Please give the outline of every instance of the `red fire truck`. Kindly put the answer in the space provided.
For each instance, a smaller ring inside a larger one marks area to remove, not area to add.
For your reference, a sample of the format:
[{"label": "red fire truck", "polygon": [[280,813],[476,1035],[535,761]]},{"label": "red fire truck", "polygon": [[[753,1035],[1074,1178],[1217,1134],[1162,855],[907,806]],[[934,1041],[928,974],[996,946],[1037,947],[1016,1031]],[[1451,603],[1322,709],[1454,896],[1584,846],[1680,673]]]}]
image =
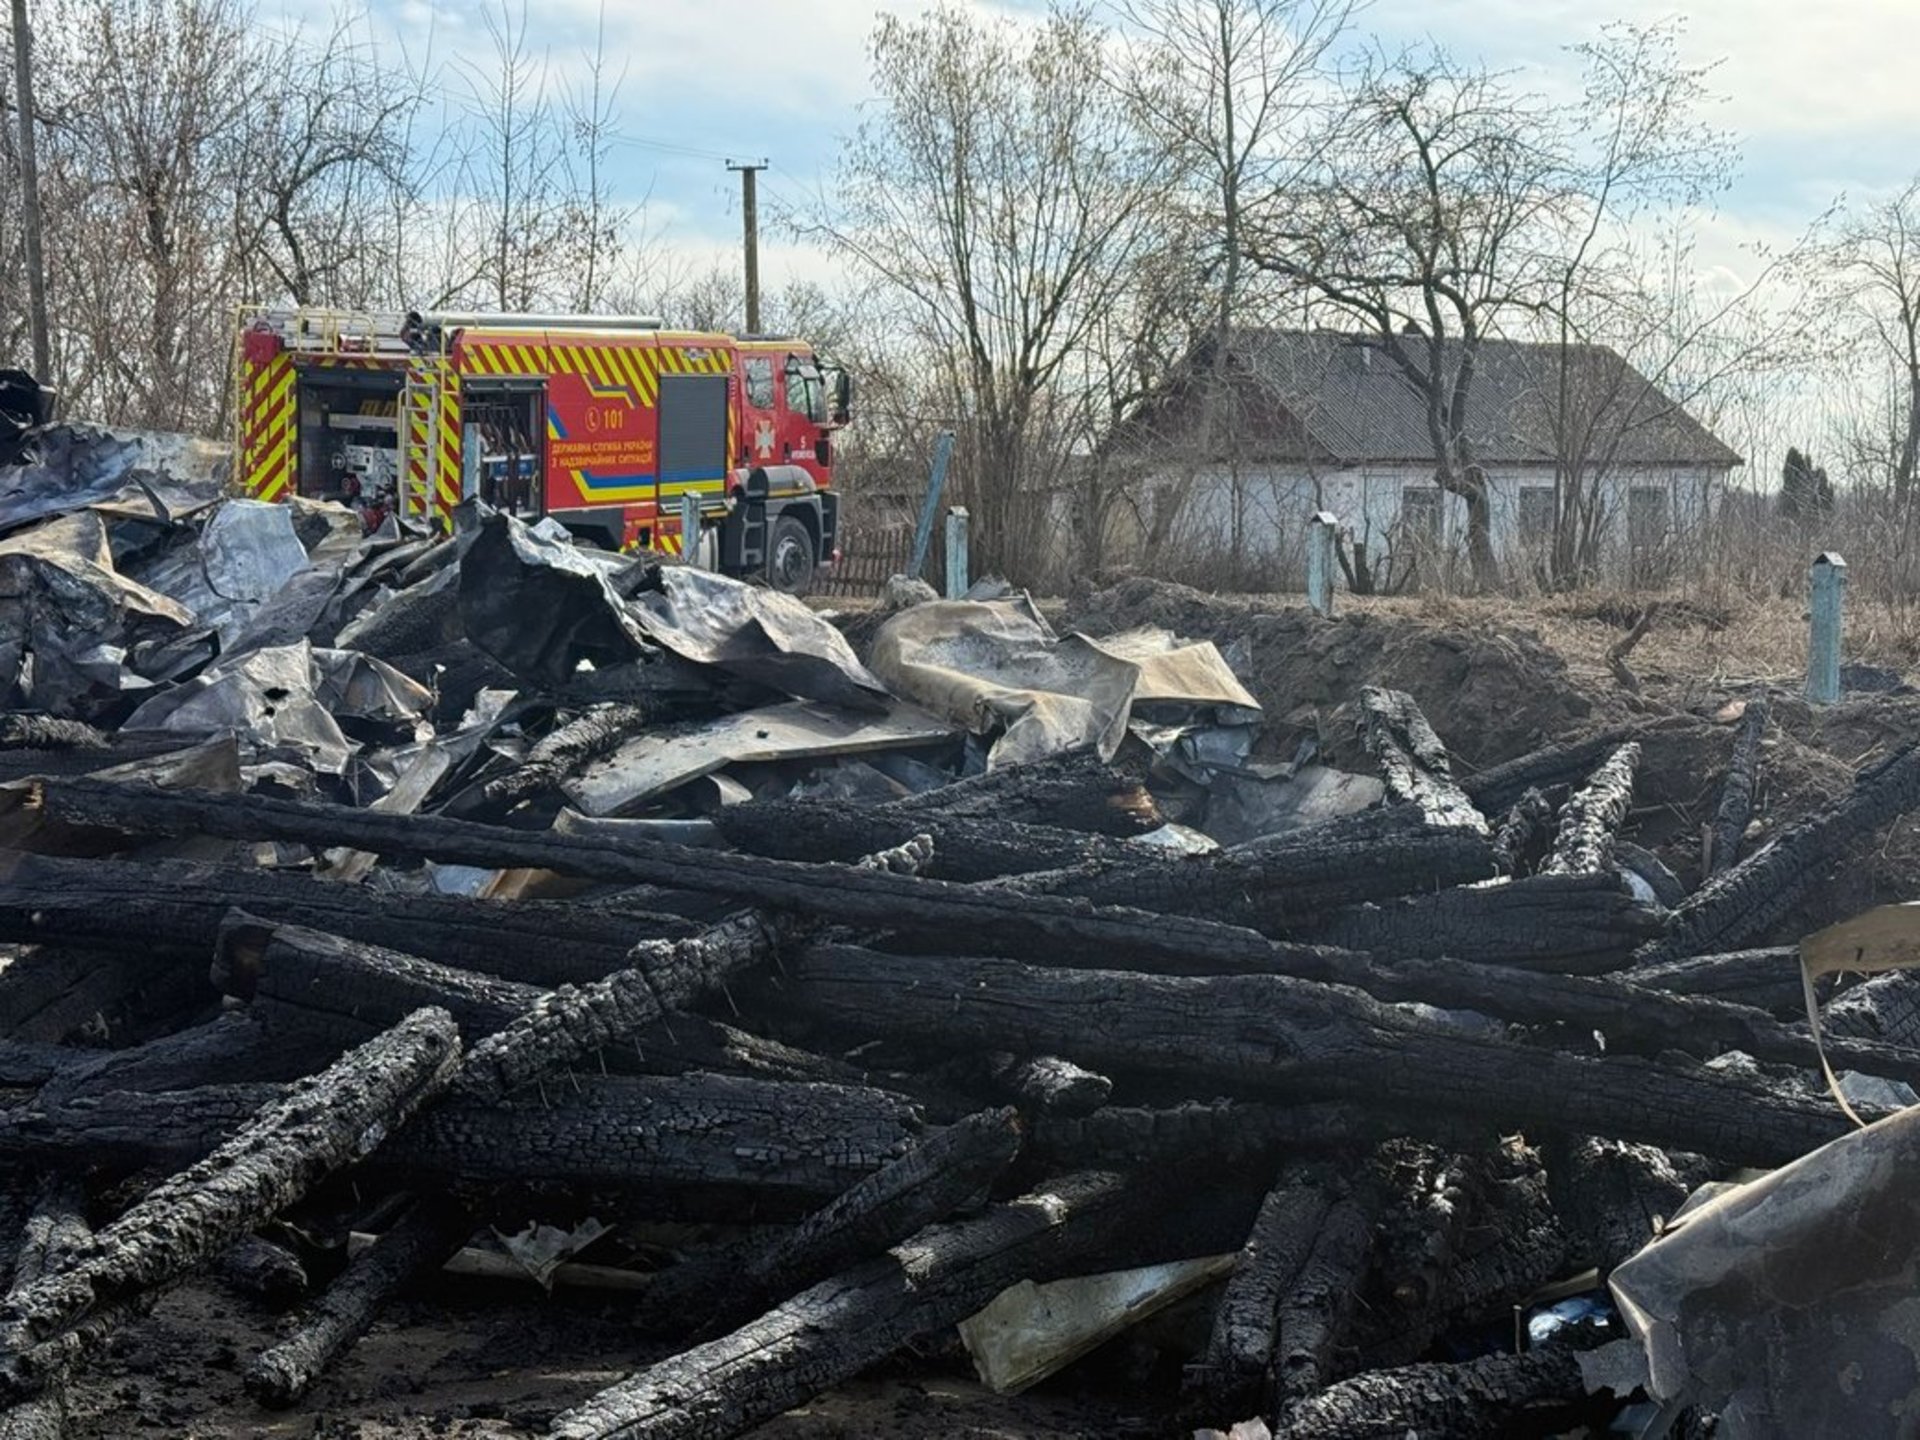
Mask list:
[{"label": "red fire truck", "polygon": [[803,594],[838,553],[838,496],[830,489],[835,433],[850,420],[851,377],[796,339],[669,331],[656,319],[638,317],[450,314],[364,315],[301,308],[245,314],[237,340],[236,471],[246,492],[265,500],[292,494],[347,502],[375,526],[391,512],[420,523],[445,524],[452,507],[471,495],[526,518],[550,517],[582,539],[609,548],[684,554],[710,567]]}]

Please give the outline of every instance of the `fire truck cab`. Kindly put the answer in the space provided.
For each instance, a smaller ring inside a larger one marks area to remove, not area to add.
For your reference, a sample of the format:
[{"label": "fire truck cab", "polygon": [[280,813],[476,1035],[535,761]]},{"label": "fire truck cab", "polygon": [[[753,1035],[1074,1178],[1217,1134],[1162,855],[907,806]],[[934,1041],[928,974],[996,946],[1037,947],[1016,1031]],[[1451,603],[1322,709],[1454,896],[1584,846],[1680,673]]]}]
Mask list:
[{"label": "fire truck cab", "polygon": [[371,529],[392,513],[414,523],[445,525],[453,507],[470,496],[530,520],[549,517],[584,541],[612,549],[647,549],[804,594],[838,554],[838,497],[831,488],[835,433],[851,419],[851,378],[798,339],[673,331],[648,317],[421,314],[368,316],[304,309],[254,311],[243,317],[238,337],[236,473],[246,492],[267,501],[292,494],[343,502],[361,511]]}]

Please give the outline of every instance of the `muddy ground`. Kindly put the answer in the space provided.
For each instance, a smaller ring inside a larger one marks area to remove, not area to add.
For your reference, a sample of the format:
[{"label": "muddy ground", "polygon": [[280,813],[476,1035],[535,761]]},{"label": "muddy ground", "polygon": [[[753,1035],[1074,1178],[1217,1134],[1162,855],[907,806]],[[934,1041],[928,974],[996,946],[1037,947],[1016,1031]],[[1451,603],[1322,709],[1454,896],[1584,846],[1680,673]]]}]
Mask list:
[{"label": "muddy ground", "polygon": [[[1308,733],[1335,762],[1355,755],[1347,708],[1365,684],[1387,684],[1413,692],[1465,770],[1493,765],[1545,743],[1634,717],[1668,720],[1648,738],[1630,833],[1691,883],[1698,875],[1699,830],[1712,813],[1738,702],[1757,681],[1777,684],[1764,799],[1764,830],[1774,830],[1845,788],[1852,773],[1920,733],[1920,694],[1871,695],[1817,713],[1798,699],[1794,676],[1779,656],[1744,658],[1716,647],[1713,628],[1679,616],[1633,657],[1642,693],[1628,693],[1601,663],[1621,616],[1542,608],[1535,626],[1510,602],[1357,607],[1325,623],[1290,599],[1211,596],[1139,579],[1047,606],[1057,624],[1097,634],[1148,624],[1219,642],[1270,715],[1269,751],[1284,756]],[[241,1393],[238,1368],[273,1330],[275,1317],[206,1283],[175,1290],[72,1387],[77,1436],[310,1436],[397,1440],[428,1436],[516,1436],[536,1433],[553,1414],[660,1353],[629,1329],[630,1296],[543,1295],[529,1283],[444,1279],[388,1318],[298,1410],[277,1416],[256,1409]],[[984,1393],[951,1343],[911,1362],[898,1362],[754,1433],[764,1439],[1030,1440],[1175,1435],[1181,1427],[1152,1397],[1171,1394],[1179,1344],[1161,1337],[1124,1339],[1026,1396],[1007,1400]],[[1794,926],[1826,923],[1878,902],[1920,897],[1920,825],[1911,818],[1835,866]]]}]

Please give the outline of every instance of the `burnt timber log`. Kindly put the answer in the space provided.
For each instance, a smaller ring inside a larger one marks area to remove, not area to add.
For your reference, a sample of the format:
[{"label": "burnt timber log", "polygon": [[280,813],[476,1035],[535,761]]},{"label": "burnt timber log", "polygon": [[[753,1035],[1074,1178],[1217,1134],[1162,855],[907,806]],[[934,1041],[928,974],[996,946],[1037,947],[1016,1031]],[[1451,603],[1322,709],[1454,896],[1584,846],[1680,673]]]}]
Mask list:
[{"label": "burnt timber log", "polygon": [[1749,700],[1737,731],[1716,811],[1706,831],[1703,871],[1710,876],[1727,871],[1737,863],[1753,811],[1761,770],[1761,743],[1770,715],[1770,701],[1762,694]]},{"label": "burnt timber log", "polygon": [[184,861],[89,861],[15,853],[0,855],[0,939],[123,948],[137,940],[141,956],[181,957],[201,965],[214,950],[226,910],[235,907],[274,922],[303,926],[465,969],[540,986],[591,981],[622,967],[633,944],[642,938],[677,938],[698,928],[677,917],[616,905],[586,905],[562,901],[492,901],[461,897],[387,893],[293,873]]},{"label": "burnt timber log", "polygon": [[1548,746],[1463,779],[1462,789],[1485,813],[1499,812],[1516,802],[1530,787],[1549,793],[1579,785],[1605,757],[1626,742],[1643,740],[1666,731],[1708,727],[1693,717],[1674,717],[1669,719],[1612,726],[1576,740]]},{"label": "burnt timber log", "polygon": [[155,1289],[223,1249],[302,1195],[325,1175],[362,1158],[450,1079],[458,1058],[458,1039],[452,1021],[443,1011],[421,1010],[256,1113],[209,1156],[166,1179],[96,1236],[83,1257],[12,1293],[0,1315],[0,1387],[14,1399],[32,1393],[47,1376],[47,1343],[103,1308]]},{"label": "burnt timber log", "polygon": [[1551,1137],[1543,1148],[1551,1203],[1568,1241],[1569,1257],[1574,1268],[1594,1267],[1603,1275],[1651,1241],[1697,1187],[1712,1177],[1703,1163],[1682,1164],[1655,1147],[1586,1136]]},{"label": "burnt timber log", "polygon": [[1361,742],[1380,770],[1389,796],[1396,802],[1417,806],[1432,827],[1486,835],[1489,829],[1485,817],[1456,782],[1447,751],[1413,698],[1402,691],[1367,686],[1361,693]]},{"label": "burnt timber log", "polygon": [[1223,1292],[1203,1359],[1190,1368],[1184,1380],[1197,1410],[1204,1417],[1226,1423],[1230,1417],[1253,1415],[1267,1409],[1281,1300],[1292,1293],[1295,1280],[1307,1262],[1334,1198],[1325,1182],[1295,1169],[1287,1172],[1267,1195]]},{"label": "burnt timber log", "polygon": [[1583,973],[1616,969],[1649,937],[1661,932],[1661,915],[1638,902],[1624,882],[1612,874],[1531,876],[1494,885],[1457,888],[1352,907],[1313,923],[1298,923],[1286,930],[1292,939],[1341,949],[1402,957],[1472,956],[1484,963]]},{"label": "burnt timber log", "polygon": [[1899,752],[1859,779],[1850,794],[1786,828],[1768,845],[1713,878],[1668,917],[1664,935],[1635,953],[1638,964],[1653,964],[1711,951],[1732,950],[1764,937],[1794,909],[1840,857],[1847,845],[1886,826],[1920,804],[1920,746]]},{"label": "burnt timber log", "polygon": [[1804,1016],[1804,1000],[1797,947],[1785,946],[1699,955],[1634,967],[1628,975],[1635,985],[1674,993],[1722,1000],[1775,1013]]},{"label": "burnt timber log", "polygon": [[153,1021],[179,1020],[210,998],[202,972],[204,953],[194,962],[171,956],[157,961],[118,948],[96,949],[39,944],[12,959],[0,975],[0,1035],[19,1042],[52,1044],[78,1038],[97,1045],[127,1028],[146,1029]]},{"label": "burnt timber log", "polygon": [[[675,1077],[572,1077],[541,1095],[493,1106],[446,1100],[391,1136],[363,1163],[367,1172],[408,1184],[541,1182],[616,1190],[683,1192],[706,1189],[736,1191],[770,1202],[817,1206],[901,1154],[923,1128],[918,1108],[902,1096],[868,1087],[759,1081],[708,1075]],[[0,1114],[0,1158],[136,1167],[191,1164],[244,1126],[256,1111],[286,1099],[287,1088],[268,1085],[209,1085],[186,1091],[149,1094],[118,1092]]]},{"label": "burnt timber log", "polygon": [[1037,1114],[1087,1115],[1104,1105],[1114,1088],[1110,1079],[1057,1056],[1046,1055],[1023,1058],[1000,1053],[988,1059],[990,1082],[1026,1113]]},{"label": "burnt timber log", "polygon": [[557,1440],[726,1440],[840,1382],[917,1339],[938,1333],[976,1310],[1017,1279],[1050,1279],[1139,1219],[1140,1196],[1113,1174],[1068,1175],[976,1219],[926,1229],[882,1256],[806,1290],[741,1329],[653,1365],[557,1417],[547,1434]]},{"label": "burnt timber log", "polygon": [[86,1095],[123,1091],[164,1091],[193,1088],[215,1075],[224,1083],[291,1082],[324,1068],[346,1047],[324,1038],[306,1041],[299,1034],[272,1030],[249,1013],[226,1013],[202,1024],[123,1049],[95,1051],[64,1050],[68,1062],[50,1077],[39,1099],[43,1105]]},{"label": "burnt timber log", "polygon": [[[84,1213],[84,1192],[72,1178],[56,1177],[44,1182],[17,1239],[18,1244],[11,1284],[15,1292],[48,1278],[82,1252],[92,1237]],[[42,1392],[0,1409],[0,1440],[61,1440],[66,1431],[67,1405],[62,1376],[50,1376]]]},{"label": "burnt timber log", "polygon": [[1494,865],[1499,874],[1512,877],[1522,873],[1537,839],[1552,820],[1553,809],[1539,789],[1530,788],[1505,812],[1495,828],[1491,847]]},{"label": "burnt timber log", "polygon": [[1091,747],[972,776],[880,807],[890,815],[991,819],[1123,837],[1150,831],[1164,822],[1145,787],[1145,767],[1125,760],[1105,764]]},{"label": "burnt timber log", "polygon": [[1330,1376],[1335,1346],[1340,1343],[1352,1318],[1372,1239],[1372,1219],[1355,1199],[1338,1200],[1323,1216],[1304,1263],[1281,1295],[1278,1307],[1273,1368],[1274,1390],[1283,1402],[1313,1393],[1325,1385]]},{"label": "burnt timber log", "polygon": [[310,1282],[305,1267],[297,1255],[283,1245],[257,1234],[243,1237],[219,1256],[214,1267],[219,1279],[232,1291],[276,1308],[288,1306],[308,1293]]},{"label": "burnt timber log", "polygon": [[1634,778],[1641,754],[1639,744],[1630,742],[1613,751],[1582,788],[1574,793],[1562,810],[1552,852],[1539,872],[1544,875],[1576,875],[1605,873],[1611,870],[1614,843],[1631,807]]},{"label": "burnt timber log", "polygon": [[501,817],[524,802],[556,790],[561,781],[586,764],[613,751],[630,736],[650,724],[664,709],[660,704],[619,703],[594,707],[558,727],[533,744],[522,761],[503,773],[473,786],[450,800],[445,813],[467,818]]},{"label": "burnt timber log", "polygon": [[1113,906],[1100,908],[1076,897],[1024,894],[844,866],[806,864],[647,842],[565,837],[427,816],[407,816],[257,796],[214,795],[81,780],[49,782],[40,789],[45,809],[63,818],[138,834],[209,834],[228,838],[273,839],[496,868],[537,868],[588,879],[669,887],[731,897],[750,894],[758,905],[816,916],[841,924],[898,929],[1054,959],[1070,952],[1103,964],[1126,958],[1173,968],[1241,968],[1263,971],[1312,959],[1311,947],[1277,945],[1251,931],[1214,922]]},{"label": "burnt timber log", "polygon": [[246,1390],[258,1403],[273,1408],[286,1408],[304,1397],[328,1366],[368,1331],[386,1304],[414,1277],[442,1267],[474,1231],[474,1220],[464,1205],[449,1196],[423,1200],[349,1262],[345,1270],[295,1318],[292,1334],[251,1361],[242,1373]]},{"label": "burnt timber log", "polygon": [[846,946],[815,945],[792,961],[790,994],[798,1006],[844,1033],[952,1047],[1012,1043],[1118,1073],[1147,1073],[1249,1097],[1341,1100],[1466,1117],[1493,1117],[1508,1127],[1566,1129],[1674,1146],[1749,1164],[1781,1164],[1845,1132],[1848,1122],[1831,1101],[1749,1079],[1627,1055],[1596,1059],[1455,1032],[1353,990],[1274,975],[1195,977],[1033,967],[1007,961],[893,956]]},{"label": "burnt timber log", "polygon": [[1576,1406],[1587,1394],[1577,1353],[1567,1349],[1551,1348],[1516,1355],[1498,1354],[1459,1364],[1426,1364],[1356,1375],[1297,1403],[1283,1414],[1274,1440],[1400,1440],[1415,1434],[1422,1440],[1478,1440],[1505,1432],[1524,1415]]}]

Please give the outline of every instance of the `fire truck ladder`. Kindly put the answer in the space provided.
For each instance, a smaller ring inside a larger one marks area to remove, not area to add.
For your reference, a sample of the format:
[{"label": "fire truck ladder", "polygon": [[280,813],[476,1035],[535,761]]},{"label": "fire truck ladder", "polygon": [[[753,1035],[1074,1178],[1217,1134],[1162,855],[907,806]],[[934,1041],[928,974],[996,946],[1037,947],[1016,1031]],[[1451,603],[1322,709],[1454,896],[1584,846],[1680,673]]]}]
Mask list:
[{"label": "fire truck ladder", "polygon": [[[439,440],[443,405],[454,383],[450,363],[445,355],[415,355],[408,362],[399,409],[401,419],[399,493],[400,514],[405,518],[427,523],[440,511],[437,499],[441,479],[441,448]],[[451,477],[457,490],[458,476]]]}]

